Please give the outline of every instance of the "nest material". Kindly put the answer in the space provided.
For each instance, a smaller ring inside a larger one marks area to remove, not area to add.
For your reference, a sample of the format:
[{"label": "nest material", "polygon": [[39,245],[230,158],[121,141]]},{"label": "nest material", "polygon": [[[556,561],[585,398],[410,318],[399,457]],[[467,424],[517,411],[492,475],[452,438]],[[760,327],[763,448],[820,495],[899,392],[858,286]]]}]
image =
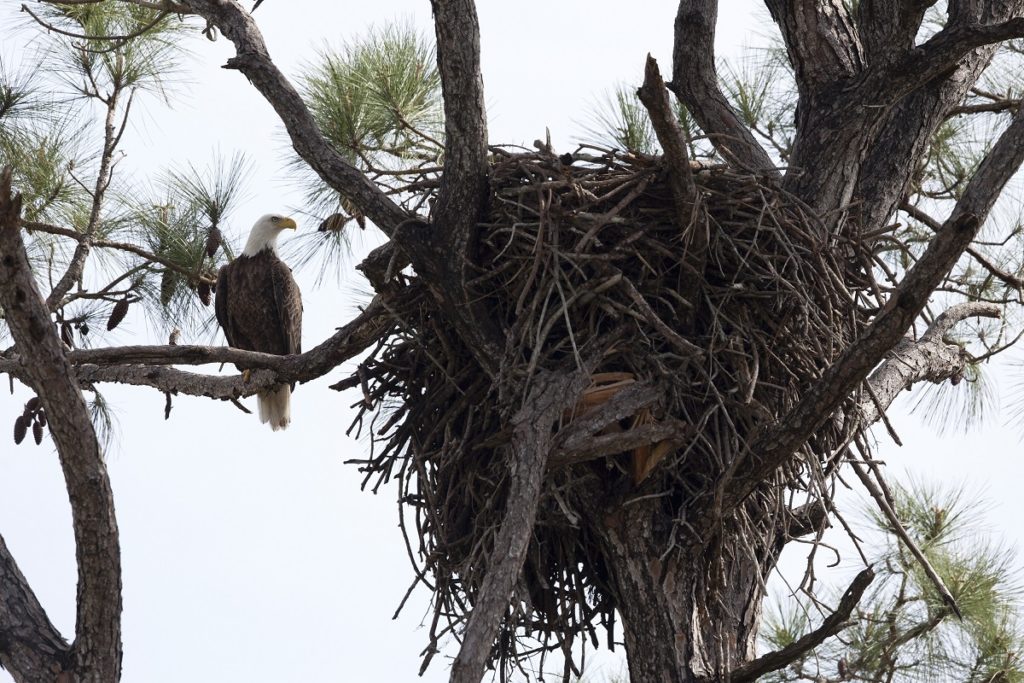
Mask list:
[{"label": "nest material", "polygon": [[[423,288],[407,287],[408,296],[395,307],[396,333],[361,363],[357,377],[365,392],[357,422],[371,416],[374,453],[361,463],[373,488],[397,479],[405,534],[418,577],[435,592],[428,661],[441,637],[463,625],[486,570],[492,540],[503,518],[508,476],[508,424],[538,371],[576,368],[594,348],[606,348],[590,388],[561,420],[562,426],[633,381],[657,385],[661,399],[614,426],[624,430],[671,419],[690,426],[683,439],[654,441],[623,453],[550,471],[517,599],[507,616],[499,652],[502,659],[530,653],[517,645],[522,635],[540,638],[541,648],[566,648],[578,634],[597,643],[597,626],[613,628],[615,601],[598,544],[590,538],[584,501],[598,493],[609,501],[641,491],[664,492],[665,518],[671,522],[708,503],[716,485],[759,429],[783,415],[861,328],[869,297],[849,284],[855,244],[841,243],[799,203],[764,178],[715,167],[694,173],[700,197],[683,227],[659,161],[600,149],[598,155],[575,154],[571,164],[548,153],[500,153],[493,162],[490,216],[481,228],[472,295],[482,298],[507,335],[509,352],[502,365],[506,384],[497,387],[482,373]],[[801,463],[759,492],[763,507],[778,515],[783,492],[799,488],[813,495],[822,464],[842,437],[838,418],[808,445]],[[761,534],[772,520],[736,521],[757,527]]]}]

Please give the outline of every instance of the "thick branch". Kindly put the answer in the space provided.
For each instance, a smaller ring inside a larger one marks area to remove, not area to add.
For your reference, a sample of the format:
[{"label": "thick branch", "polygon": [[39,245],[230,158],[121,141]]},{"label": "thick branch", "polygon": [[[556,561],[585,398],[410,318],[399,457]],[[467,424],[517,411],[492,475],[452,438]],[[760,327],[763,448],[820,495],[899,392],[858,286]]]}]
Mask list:
[{"label": "thick branch", "polygon": [[271,105],[284,124],[295,150],[326,183],[349,201],[383,231],[390,236],[396,227],[410,216],[357,169],[346,161],[323,136],[299,94],[271,59],[261,34],[248,12],[235,0],[185,0],[182,4],[211,23],[236,46],[236,56],[228,60],[225,68],[240,70]]},{"label": "thick branch", "polygon": [[444,104],[446,132],[444,169],[431,224],[409,224],[396,233],[396,242],[408,255],[415,269],[423,278],[481,367],[492,377],[496,376],[503,345],[497,326],[487,308],[467,290],[466,271],[474,255],[477,225],[485,210],[488,189],[487,132],[480,61],[479,26],[473,0],[432,0],[437,44],[437,56]]},{"label": "thick branch", "polygon": [[[75,375],[81,384],[88,386],[94,383],[109,382],[152,387],[161,391],[222,399],[238,398],[251,395],[280,383],[306,382],[324,375],[345,361],[357,355],[386,335],[394,323],[383,297],[376,297],[363,312],[318,346],[300,355],[286,356],[260,353],[225,347],[191,346],[132,346],[74,350],[67,355],[75,367]],[[240,375],[226,376],[202,375],[163,366],[174,365],[201,365],[211,363],[233,363],[240,367],[254,369],[247,383]],[[0,361],[0,372],[6,372],[30,384],[27,369],[21,358],[17,357]]]},{"label": "thick branch", "polygon": [[976,172],[950,217],[914,266],[910,268],[884,308],[862,334],[803,396],[800,402],[776,427],[752,445],[750,452],[754,461],[742,476],[732,480],[727,487],[722,507],[729,509],[739,504],[764,479],[795,452],[902,338],[937,287],[973,239],[1005,184],[1024,160],[1024,112],[1019,110],[1012,123],[997,141]]},{"label": "thick branch", "polygon": [[776,173],[775,165],[747,127],[742,123],[720,89],[715,66],[714,40],[718,6],[717,0],[680,0],[674,28],[673,75],[670,87],[685,105],[722,156],[729,162],[747,170]]},{"label": "thick branch", "polygon": [[858,73],[863,66],[864,58],[857,30],[843,0],[764,0],[779,28],[794,68],[798,87],[802,93],[819,90]]},{"label": "thick branch", "polygon": [[888,0],[861,0],[857,6],[856,12],[859,35],[866,54],[867,62],[872,65],[888,63],[912,50],[917,35],[928,7],[934,4],[936,0],[906,0],[902,2],[892,2]]},{"label": "thick branch", "polygon": [[859,573],[843,595],[835,611],[826,618],[819,627],[803,636],[784,648],[764,655],[734,670],[728,679],[734,683],[745,683],[756,680],[767,673],[781,669],[805,655],[825,640],[849,625],[850,616],[874,577],[874,571],[869,567]]},{"label": "thick branch", "polygon": [[510,456],[511,482],[503,520],[487,564],[488,570],[472,610],[459,653],[454,662],[450,679],[452,683],[478,683],[483,679],[486,665],[503,616],[508,608],[515,584],[519,577],[532,534],[544,473],[552,443],[554,423],[564,409],[574,403],[588,380],[589,372],[578,371],[568,375],[542,375],[537,377],[523,408],[514,416]]},{"label": "thick branch", "polygon": [[70,647],[52,624],[11,555],[1,535],[0,537],[0,667],[11,673],[17,683],[45,680],[54,681],[67,668],[71,658]]},{"label": "thick branch", "polygon": [[956,22],[948,26],[920,46],[912,50],[902,59],[884,69],[872,69],[867,75],[865,85],[870,92],[885,96],[888,101],[894,101],[914,89],[934,79],[950,75],[972,50],[987,45],[1024,37],[1024,17],[1018,17],[987,25]]},{"label": "thick branch", "polygon": [[6,168],[0,177],[0,301],[29,381],[41,400],[60,459],[71,504],[78,571],[78,593],[74,668],[77,682],[115,683],[120,678],[121,656],[121,580],[119,544],[110,483],[84,399],[75,381],[73,370],[50,318],[50,312],[40,294],[26,255],[20,227],[21,198],[10,196],[11,171]]}]

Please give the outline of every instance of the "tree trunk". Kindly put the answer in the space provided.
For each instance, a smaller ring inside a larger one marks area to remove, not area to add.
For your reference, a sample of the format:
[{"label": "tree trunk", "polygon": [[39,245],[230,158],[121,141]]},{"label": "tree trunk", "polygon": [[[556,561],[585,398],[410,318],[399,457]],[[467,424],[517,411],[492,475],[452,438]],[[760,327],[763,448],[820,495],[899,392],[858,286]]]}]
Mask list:
[{"label": "tree trunk", "polygon": [[[658,497],[618,508],[603,519],[603,533],[599,533],[621,614],[631,681],[658,683],[681,683],[706,679],[716,679],[753,658],[763,595],[764,563],[753,553],[740,550],[750,546],[724,529],[721,536],[705,547],[697,544],[667,553],[670,542]],[[735,555],[727,558],[720,548]]]}]

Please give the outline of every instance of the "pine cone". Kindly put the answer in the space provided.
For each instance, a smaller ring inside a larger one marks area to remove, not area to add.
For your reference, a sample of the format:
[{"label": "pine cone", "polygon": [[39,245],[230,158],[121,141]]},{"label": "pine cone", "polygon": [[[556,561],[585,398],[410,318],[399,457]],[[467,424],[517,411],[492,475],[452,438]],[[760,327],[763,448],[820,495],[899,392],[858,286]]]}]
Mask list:
[{"label": "pine cone", "polygon": [[40,405],[40,399],[36,396],[32,396],[26,403],[24,409],[25,414],[27,415],[39,409]]},{"label": "pine cone", "polygon": [[33,424],[32,429],[33,435],[36,445],[40,445],[42,441],[43,437],[43,427],[38,421]]},{"label": "pine cone", "polygon": [[36,422],[43,427],[46,427],[47,423],[45,412],[41,409],[36,415]]},{"label": "pine cone", "polygon": [[177,273],[171,270],[165,270],[161,276],[160,299],[163,306],[167,307],[170,303],[176,288],[178,277]]},{"label": "pine cone", "polygon": [[205,246],[206,255],[210,258],[214,257],[218,249],[222,243],[222,233],[216,226],[212,226],[209,230]]},{"label": "pine cone", "polygon": [[205,282],[200,282],[197,287],[197,293],[204,306],[209,306],[211,303],[211,288],[209,284]]},{"label": "pine cone", "polygon": [[24,416],[17,416],[14,426],[14,443],[17,445],[23,441],[27,432],[28,422]]},{"label": "pine cone", "polygon": [[129,300],[126,298],[116,302],[107,321],[107,330],[111,331],[117,327],[124,319],[129,309]]}]

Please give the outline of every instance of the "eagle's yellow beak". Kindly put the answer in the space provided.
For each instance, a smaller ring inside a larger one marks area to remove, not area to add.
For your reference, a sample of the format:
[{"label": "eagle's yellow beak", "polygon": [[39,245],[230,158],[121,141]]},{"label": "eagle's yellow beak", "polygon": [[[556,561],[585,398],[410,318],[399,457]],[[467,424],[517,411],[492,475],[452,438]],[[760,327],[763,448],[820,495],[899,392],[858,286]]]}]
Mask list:
[{"label": "eagle's yellow beak", "polygon": [[297,229],[297,224],[291,217],[285,217],[280,221],[279,225],[281,229]]}]

